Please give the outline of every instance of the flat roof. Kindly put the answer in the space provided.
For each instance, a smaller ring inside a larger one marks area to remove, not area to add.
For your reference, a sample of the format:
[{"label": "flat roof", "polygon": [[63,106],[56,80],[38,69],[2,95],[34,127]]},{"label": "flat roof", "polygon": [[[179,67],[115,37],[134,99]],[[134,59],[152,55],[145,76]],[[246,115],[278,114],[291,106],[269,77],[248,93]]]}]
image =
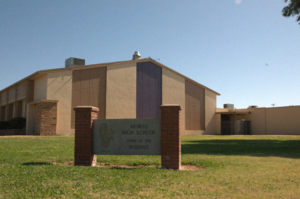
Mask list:
[{"label": "flat roof", "polygon": [[229,115],[242,115],[251,114],[251,111],[250,110],[246,110],[232,109],[227,109],[217,108],[216,113],[216,114]]},{"label": "flat roof", "polygon": [[216,114],[229,115],[244,115],[251,114],[251,111],[233,111],[231,112],[216,112]]}]

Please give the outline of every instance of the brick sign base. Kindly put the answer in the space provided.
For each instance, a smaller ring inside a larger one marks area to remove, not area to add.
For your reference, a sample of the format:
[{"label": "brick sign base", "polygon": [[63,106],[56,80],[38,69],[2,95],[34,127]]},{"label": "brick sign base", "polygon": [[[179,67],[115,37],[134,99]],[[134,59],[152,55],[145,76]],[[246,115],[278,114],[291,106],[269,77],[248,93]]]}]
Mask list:
[{"label": "brick sign base", "polygon": [[180,113],[181,107],[179,106],[173,106],[163,105],[160,107],[161,111],[161,164],[162,168],[172,169],[179,170],[181,169],[181,145],[180,122]]},{"label": "brick sign base", "polygon": [[91,166],[95,166],[97,161],[97,156],[93,154],[93,129],[92,127],[94,118],[95,119],[97,119],[97,114],[99,110],[99,109],[95,107],[85,106],[79,106],[74,108],[75,112],[75,150],[74,165]]},{"label": "brick sign base", "polygon": [[[160,107],[161,111],[161,167],[168,169],[181,170],[181,144],[180,121],[180,115],[181,107],[178,105],[163,105]],[[74,165],[89,166],[95,166],[96,164],[97,156],[93,154],[93,120],[97,119],[98,108],[90,106],[80,106],[74,108],[75,112],[75,158]]]}]

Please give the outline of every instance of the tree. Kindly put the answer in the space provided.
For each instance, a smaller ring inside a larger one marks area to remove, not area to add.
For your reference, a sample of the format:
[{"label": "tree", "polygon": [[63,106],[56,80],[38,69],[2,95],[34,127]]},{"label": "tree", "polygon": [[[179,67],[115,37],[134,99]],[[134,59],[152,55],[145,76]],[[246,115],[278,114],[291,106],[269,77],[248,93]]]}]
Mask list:
[{"label": "tree", "polygon": [[299,26],[300,24],[300,0],[283,0],[286,2],[288,2],[289,1],[288,6],[284,7],[282,11],[282,15],[285,17],[295,16],[299,15],[298,16],[296,20],[297,21],[299,21]]}]

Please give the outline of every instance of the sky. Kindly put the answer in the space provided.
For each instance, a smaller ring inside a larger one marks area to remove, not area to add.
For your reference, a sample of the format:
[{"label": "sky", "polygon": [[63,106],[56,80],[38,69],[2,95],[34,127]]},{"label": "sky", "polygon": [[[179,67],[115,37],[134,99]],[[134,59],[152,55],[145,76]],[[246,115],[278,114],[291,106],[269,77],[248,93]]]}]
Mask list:
[{"label": "sky", "polygon": [[131,60],[134,51],[139,51],[143,59],[150,57],[209,88],[221,94],[217,99],[217,107],[221,108],[226,103],[234,104],[235,108],[246,108],[250,105],[256,105],[262,107],[300,105],[300,26],[296,21],[296,17],[285,18],[281,14],[282,8],[287,5],[283,0],[149,0],[33,0],[0,0],[0,90],[39,70],[58,68],[63,68],[65,60],[70,57],[76,57],[85,59],[87,64],[93,64],[120,61]]}]

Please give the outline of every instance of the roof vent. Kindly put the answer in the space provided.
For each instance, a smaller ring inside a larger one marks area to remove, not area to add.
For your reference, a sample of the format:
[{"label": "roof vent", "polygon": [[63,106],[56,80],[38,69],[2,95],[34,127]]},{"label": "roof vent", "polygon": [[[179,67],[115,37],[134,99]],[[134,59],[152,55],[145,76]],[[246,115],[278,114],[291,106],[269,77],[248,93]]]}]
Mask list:
[{"label": "roof vent", "polygon": [[72,57],[71,57],[65,60],[65,65],[66,69],[67,67],[76,66],[85,65],[85,59],[76,58]]},{"label": "roof vent", "polygon": [[234,109],[234,104],[223,104],[223,107],[226,108],[230,109]]},{"label": "roof vent", "polygon": [[141,58],[141,56],[139,52],[140,51],[135,51],[133,55],[133,56],[132,60],[136,60]]}]

